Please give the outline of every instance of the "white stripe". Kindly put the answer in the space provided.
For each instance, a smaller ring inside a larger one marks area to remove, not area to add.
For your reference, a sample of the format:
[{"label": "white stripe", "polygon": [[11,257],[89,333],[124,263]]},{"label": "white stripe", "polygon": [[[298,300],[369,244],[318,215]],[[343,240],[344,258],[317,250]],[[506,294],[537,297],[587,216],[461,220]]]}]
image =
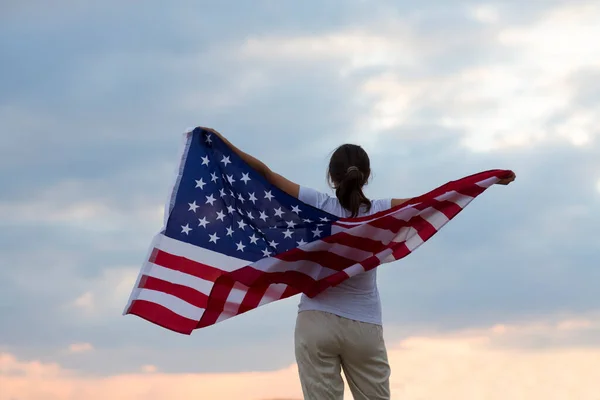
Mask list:
[{"label": "white stripe", "polygon": [[136,299],[137,300],[143,300],[160,305],[181,316],[195,321],[199,321],[203,314],[204,310],[188,303],[172,295],[154,290],[142,289]]},{"label": "white stripe", "polygon": [[376,241],[380,241],[385,244],[389,243],[396,234],[391,231],[386,229],[382,229],[374,227],[370,225],[363,225],[365,226],[356,227],[346,232],[356,237],[375,240]]},{"label": "white stripe", "polygon": [[264,305],[276,300],[279,300],[285,291],[289,287],[285,284],[271,284],[260,301],[259,306]]},{"label": "white stripe", "polygon": [[424,243],[423,239],[418,234],[417,230],[411,227],[412,231],[407,234],[407,240],[405,240],[405,243],[409,250],[412,252],[417,248]]},{"label": "white stripe", "polygon": [[377,257],[380,259],[381,263],[385,263],[389,262],[394,261],[396,260],[394,256],[393,255],[393,250],[389,248],[388,248],[377,254]]},{"label": "white stripe", "polygon": [[382,218],[389,215],[408,212],[412,212],[410,210],[414,209],[414,205],[415,206],[421,203],[416,203],[414,204],[408,205],[397,210],[390,211],[385,213],[380,216],[372,218],[367,220],[355,222],[356,221],[339,221],[336,223],[341,224],[347,226],[355,226],[365,224]]},{"label": "white stripe", "polygon": [[146,270],[146,275],[168,282],[189,287],[197,291],[209,295],[213,286],[213,282],[178,271],[163,267],[152,263],[150,268]]},{"label": "white stripe", "polygon": [[432,207],[430,207],[422,212],[420,216],[432,225],[436,230],[440,230],[444,225],[450,221],[448,217],[443,213],[439,211]]},{"label": "white stripe", "polygon": [[500,179],[494,176],[476,183],[477,185],[481,187],[488,188],[493,185],[497,183]]},{"label": "white stripe", "polygon": [[337,271],[333,270],[311,261],[305,260],[295,261],[293,262],[281,260],[271,256],[270,258],[262,259],[251,265],[251,267],[261,271],[270,273],[277,272],[296,271],[309,276],[314,279],[318,280],[331,275]]},{"label": "white stripe", "polygon": [[448,201],[452,202],[456,204],[462,208],[464,208],[474,199],[473,197],[461,194],[455,191],[450,191],[440,196],[436,197],[436,200],[441,201]]},{"label": "white stripe", "polygon": [[209,250],[170,238],[160,234],[157,242],[156,247],[168,253],[179,256],[204,264],[217,267],[226,272],[230,272],[251,264],[251,261],[245,260]]},{"label": "white stripe", "polygon": [[352,277],[361,273],[365,272],[365,270],[363,266],[359,263],[358,263],[342,270],[350,277]]},{"label": "white stripe", "polygon": [[410,236],[414,235],[417,232],[413,227],[407,226],[401,229],[393,239],[392,241],[395,242],[400,242],[400,243],[405,241],[409,238],[409,234]]},{"label": "white stripe", "polygon": [[318,241],[312,242],[302,248],[302,250],[308,252],[327,251],[340,256],[356,261],[361,261],[373,255],[372,253],[337,243],[328,243],[320,240]]}]

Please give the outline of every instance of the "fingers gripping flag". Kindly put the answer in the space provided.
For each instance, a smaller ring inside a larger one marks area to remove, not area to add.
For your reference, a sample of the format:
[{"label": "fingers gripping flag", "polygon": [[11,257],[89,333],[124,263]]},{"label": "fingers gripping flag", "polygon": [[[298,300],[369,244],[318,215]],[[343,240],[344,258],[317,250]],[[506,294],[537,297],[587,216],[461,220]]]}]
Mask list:
[{"label": "fingers gripping flag", "polygon": [[363,218],[339,218],[304,203],[273,186],[243,161],[217,136],[198,127],[187,134],[178,174],[165,214],[165,225],[152,241],[147,259],[142,267],[124,313],[136,315],[162,327],[188,335],[195,329],[211,325],[268,303],[302,293],[312,297],[348,278],[386,263],[405,257],[429,239],[479,195],[510,172],[502,170],[487,171],[451,182],[395,208]]}]

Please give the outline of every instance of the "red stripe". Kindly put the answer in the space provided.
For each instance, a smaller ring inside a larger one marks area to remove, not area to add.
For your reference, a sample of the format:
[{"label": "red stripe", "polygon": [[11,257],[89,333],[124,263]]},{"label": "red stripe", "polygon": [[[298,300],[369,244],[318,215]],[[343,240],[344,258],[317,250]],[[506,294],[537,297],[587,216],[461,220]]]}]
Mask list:
[{"label": "red stripe", "polygon": [[398,260],[405,257],[411,253],[410,249],[407,246],[405,242],[401,242],[403,243],[398,243],[394,246],[392,247],[393,251],[393,255],[396,260]]},{"label": "red stripe", "polygon": [[177,256],[155,248],[149,261],[160,266],[185,273],[208,281],[215,282],[217,278],[225,273],[225,272],[217,268],[191,260],[181,256]]},{"label": "red stripe", "polygon": [[197,321],[192,320],[175,313],[167,308],[155,303],[150,302],[143,300],[134,300],[126,313],[135,315],[159,326],[183,334],[190,335],[197,325]]},{"label": "red stripe", "polygon": [[262,299],[269,288],[270,285],[256,285],[250,287],[247,292],[242,303],[239,308],[238,314],[244,313],[259,306]]},{"label": "red stripe", "polygon": [[367,238],[352,235],[346,232],[342,232],[323,238],[322,241],[328,243],[334,243],[350,247],[367,252],[375,253],[381,250],[385,245],[383,242]]},{"label": "red stripe", "polygon": [[208,301],[208,295],[198,291],[188,286],[173,283],[149,276],[143,276],[138,287],[146,289],[153,290],[169,294],[179,298],[199,308],[206,308]]},{"label": "red stripe", "polygon": [[305,251],[299,248],[295,248],[275,256],[279,260],[287,262],[307,261],[311,261],[327,268],[339,271],[357,262],[356,260],[353,260],[325,250],[311,251]]},{"label": "red stripe", "polygon": [[218,318],[225,308],[229,294],[237,281],[242,282],[233,278],[231,273],[220,276],[220,277],[215,281],[209,297],[208,305],[201,319],[198,323],[198,328],[200,328],[211,325],[217,322]]},{"label": "red stripe", "polygon": [[476,197],[483,193],[487,188],[476,185],[472,185],[472,186],[461,187],[461,188],[455,191],[458,192],[458,193],[475,198]]},{"label": "red stripe", "polygon": [[433,206],[437,211],[441,212],[449,219],[453,218],[463,210],[458,204],[448,200],[443,201],[437,201],[437,204]]}]

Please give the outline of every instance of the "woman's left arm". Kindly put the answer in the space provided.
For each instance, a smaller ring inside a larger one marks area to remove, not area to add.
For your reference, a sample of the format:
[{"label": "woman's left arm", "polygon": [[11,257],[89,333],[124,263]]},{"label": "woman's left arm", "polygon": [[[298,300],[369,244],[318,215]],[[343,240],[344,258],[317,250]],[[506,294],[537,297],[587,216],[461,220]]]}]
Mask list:
[{"label": "woman's left arm", "polygon": [[220,133],[213,129],[207,128],[203,128],[204,130],[209,131],[217,136],[222,140],[243,160],[259,173],[264,176],[266,180],[283,191],[294,197],[298,198],[299,192],[299,185],[278,174],[273,171],[265,164],[261,161],[238,148],[230,142]]}]

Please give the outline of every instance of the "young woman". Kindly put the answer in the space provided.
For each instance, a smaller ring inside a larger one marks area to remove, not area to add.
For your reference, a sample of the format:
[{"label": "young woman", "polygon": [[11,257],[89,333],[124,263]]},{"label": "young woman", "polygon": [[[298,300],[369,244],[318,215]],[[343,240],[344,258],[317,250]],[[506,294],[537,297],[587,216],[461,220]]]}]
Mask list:
[{"label": "young woman", "polygon": [[[351,278],[313,298],[301,295],[295,330],[295,353],[305,400],[343,400],[344,385],[341,374],[342,369],[355,400],[390,400],[389,378],[390,372],[383,335],[380,299],[376,281],[377,268]],[[410,199],[394,198],[371,200],[364,195],[363,188],[371,174],[369,156],[359,145],[345,144],[337,148],[331,156],[328,171],[329,182],[335,191],[335,197],[297,184],[272,171],[261,161],[241,151],[216,131],[207,129],[220,137],[246,162],[274,185],[303,202],[340,217],[355,217],[373,214],[404,203]],[[515,179],[514,175],[498,183],[506,185]]]}]

